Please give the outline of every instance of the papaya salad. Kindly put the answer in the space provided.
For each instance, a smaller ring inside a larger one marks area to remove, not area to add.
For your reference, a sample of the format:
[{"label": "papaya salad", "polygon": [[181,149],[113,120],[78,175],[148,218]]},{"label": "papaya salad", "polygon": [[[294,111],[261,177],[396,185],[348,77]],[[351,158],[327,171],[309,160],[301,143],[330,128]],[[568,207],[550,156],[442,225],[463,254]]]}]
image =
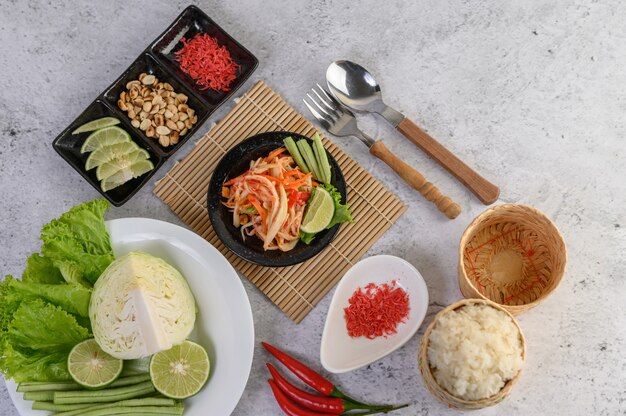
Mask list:
[{"label": "papaya salad", "polygon": [[332,174],[327,155],[320,138],[317,134],[310,145],[308,140],[302,139],[296,142],[290,137],[284,140],[285,146],[274,150],[266,156],[251,161],[249,169],[242,174],[225,182],[222,187],[223,204],[231,210],[233,225],[239,228],[243,239],[255,236],[262,240],[264,250],[275,250],[288,251],[293,249],[300,240],[309,245],[316,234],[337,224],[353,221],[347,205],[341,204],[341,195],[330,183]]}]

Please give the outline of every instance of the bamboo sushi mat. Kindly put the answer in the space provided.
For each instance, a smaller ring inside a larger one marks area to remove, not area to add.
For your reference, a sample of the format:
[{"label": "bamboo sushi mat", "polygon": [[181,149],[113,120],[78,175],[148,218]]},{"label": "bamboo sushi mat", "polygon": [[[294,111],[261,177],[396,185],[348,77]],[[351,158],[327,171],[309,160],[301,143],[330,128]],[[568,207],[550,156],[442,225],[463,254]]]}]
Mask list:
[{"label": "bamboo sushi mat", "polygon": [[291,107],[262,81],[258,81],[240,100],[231,112],[205,135],[185,158],[168,172],[156,185],[154,193],[170,207],[188,226],[218,249],[234,267],[256,286],[275,304],[295,322],[299,323],[335,285],[345,273],[403,213],[407,209],[400,200],[336,146],[322,135],[325,146],[338,162],[345,177],[347,185],[347,199],[356,222],[342,225],[334,240],[323,252],[305,262],[289,267],[271,268],[255,265],[238,257],[222,244],[213,229],[206,208],[206,195],[210,178],[218,162],[227,151],[242,140],[262,132],[275,131],[289,131],[311,137],[316,131],[313,125]]}]

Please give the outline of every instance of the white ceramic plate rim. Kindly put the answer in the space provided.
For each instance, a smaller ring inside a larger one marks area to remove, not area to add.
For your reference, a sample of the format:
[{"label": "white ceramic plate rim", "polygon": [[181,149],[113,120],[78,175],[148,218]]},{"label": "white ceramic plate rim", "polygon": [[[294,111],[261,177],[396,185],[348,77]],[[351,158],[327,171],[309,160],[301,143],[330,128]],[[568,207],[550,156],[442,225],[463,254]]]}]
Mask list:
[{"label": "white ceramic plate rim", "polygon": [[[426,315],[429,301],[428,290],[427,286],[420,272],[409,262],[401,258],[390,255],[378,255],[369,257],[358,262],[349,269],[341,280],[336,289],[330,304],[325,323],[320,348],[320,359],[323,366],[326,370],[335,373],[345,373],[363,367],[376,361],[397,350],[409,341],[419,329]],[[353,278],[352,274],[357,270],[373,262],[397,262],[408,268],[413,273],[411,275],[418,287],[417,291],[409,292],[409,296],[414,297],[419,297],[421,302],[419,311],[414,311],[415,315],[411,314],[409,318],[411,323],[414,327],[402,337],[395,338],[399,335],[388,338],[389,342],[394,344],[393,348],[383,350],[373,358],[369,360],[364,360],[354,365],[341,367],[334,366],[329,364],[324,352],[325,341],[328,336],[329,330],[329,321],[333,318],[331,312],[336,308],[338,303],[345,301],[344,287],[351,284],[355,280],[359,281],[361,285],[369,283],[366,278],[362,277]]]},{"label": "white ceramic plate rim", "polygon": [[[229,415],[234,409],[239,401],[247,383],[252,365],[254,349],[254,329],[252,312],[248,297],[240,278],[232,266],[215,247],[193,232],[180,226],[163,221],[145,218],[124,218],[111,220],[106,222],[109,230],[114,251],[118,250],[120,245],[130,241],[139,242],[142,235],[149,235],[153,237],[161,237],[162,244],[169,244],[183,250],[208,270],[219,269],[220,287],[224,287],[234,297],[228,298],[228,303],[237,305],[237,315],[224,318],[236,321],[238,339],[236,349],[245,354],[238,356],[238,368],[231,370],[238,371],[236,384],[231,383],[222,390],[229,392],[220,396],[218,401],[211,403],[211,409],[204,408],[208,390],[203,390],[197,395],[190,399],[195,406],[193,414],[204,414],[208,411],[214,415]],[[9,395],[21,416],[39,416],[49,414],[49,412],[32,410],[30,407],[32,402],[23,400],[22,393],[16,392],[17,384],[11,380],[5,380]],[[191,278],[190,285],[194,293],[207,289],[203,285],[192,284]],[[198,305],[200,315],[203,305]],[[217,381],[210,378],[209,383]],[[190,414],[186,408],[185,415]],[[213,338],[216,334],[208,334]]]}]

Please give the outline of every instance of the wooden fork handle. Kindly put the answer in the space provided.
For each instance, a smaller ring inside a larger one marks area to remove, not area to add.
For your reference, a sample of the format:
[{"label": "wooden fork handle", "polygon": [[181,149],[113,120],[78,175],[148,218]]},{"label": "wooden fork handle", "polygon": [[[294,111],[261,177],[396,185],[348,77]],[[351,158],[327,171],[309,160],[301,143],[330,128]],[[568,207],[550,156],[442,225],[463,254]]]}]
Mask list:
[{"label": "wooden fork handle", "polygon": [[477,196],[485,205],[489,205],[493,203],[498,199],[500,191],[498,187],[481,176],[428,134],[406,117],[403,121],[398,124],[397,128],[402,134],[435,160],[453,175]]},{"label": "wooden fork handle", "polygon": [[448,197],[442,194],[436,186],[426,180],[422,174],[400,159],[394,154],[379,140],[374,143],[370,148],[370,153],[384,162],[396,172],[405,182],[418,191],[429,201],[435,204],[439,210],[451,219],[455,218],[461,213],[461,208],[458,204]]}]

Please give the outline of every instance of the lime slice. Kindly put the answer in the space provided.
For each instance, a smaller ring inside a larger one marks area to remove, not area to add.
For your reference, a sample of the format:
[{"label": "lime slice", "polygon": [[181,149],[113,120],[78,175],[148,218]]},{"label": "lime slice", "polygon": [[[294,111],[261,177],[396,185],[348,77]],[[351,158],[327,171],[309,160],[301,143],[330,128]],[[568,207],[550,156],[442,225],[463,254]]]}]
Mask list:
[{"label": "lime slice", "polygon": [[104,163],[106,163],[121,156],[126,155],[139,149],[139,145],[131,141],[129,142],[124,142],[102,147],[92,152],[87,159],[85,169],[88,170],[92,169]]},{"label": "lime slice", "polygon": [[76,134],[93,131],[107,127],[116,125],[120,123],[119,119],[112,117],[105,117],[103,118],[97,119],[84,124],[80,126],[72,132],[73,135]]},{"label": "lime slice", "polygon": [[154,169],[154,166],[152,162],[148,160],[140,160],[140,161],[118,171],[105,179],[101,183],[101,188],[104,193],[119,186],[134,178],[138,177]]},{"label": "lime slice", "polygon": [[124,155],[98,166],[96,170],[96,175],[98,180],[102,180],[107,178],[124,169],[129,168],[137,162],[149,159],[149,155],[147,151],[143,149],[139,149],[128,154]]},{"label": "lime slice", "polygon": [[150,362],[150,373],[151,379],[156,389],[165,396],[176,399],[184,399],[192,396],[200,391],[208,379],[210,368],[210,363],[207,353],[203,347],[197,344],[188,340],[168,350],[159,352],[154,355]]},{"label": "lime slice", "polygon": [[71,376],[77,383],[87,388],[95,389],[105,387],[112,383],[121,373],[123,366],[123,361],[113,357],[102,350],[94,339],[88,339],[74,346],[68,357],[68,369]]},{"label": "lime slice", "polygon": [[312,199],[309,203],[308,207],[301,225],[300,230],[306,233],[315,234],[325,229],[330,223],[333,217],[335,209],[334,201],[330,193],[321,187],[317,187]]},{"label": "lime slice", "polygon": [[116,126],[111,126],[100,129],[90,134],[81,147],[81,153],[91,152],[103,147],[119,143],[130,142],[132,137],[124,130]]}]

